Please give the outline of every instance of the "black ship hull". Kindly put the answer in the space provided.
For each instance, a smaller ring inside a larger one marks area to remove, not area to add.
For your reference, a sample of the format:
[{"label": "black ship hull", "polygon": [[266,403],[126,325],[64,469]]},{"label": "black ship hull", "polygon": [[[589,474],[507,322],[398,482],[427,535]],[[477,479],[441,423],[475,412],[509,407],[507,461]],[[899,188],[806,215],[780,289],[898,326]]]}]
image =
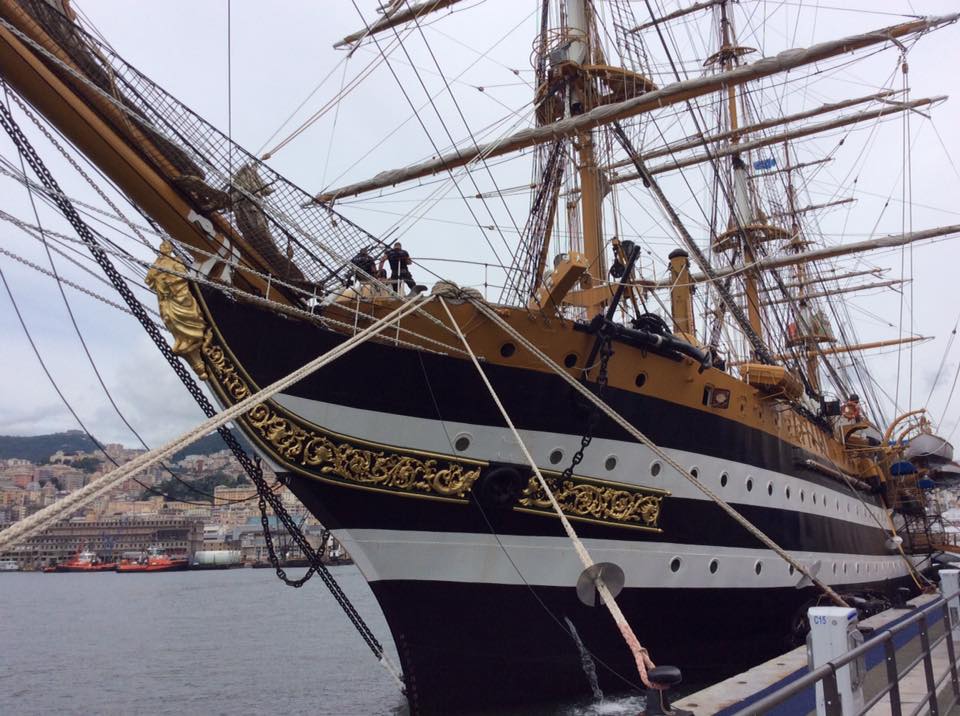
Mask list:
[{"label": "black ship hull", "polygon": [[[483,494],[491,469],[505,465],[520,472],[523,463],[468,360],[369,341],[240,420],[243,430],[302,501],[347,547],[380,603],[397,645],[413,713],[445,713],[590,695],[568,619],[595,660],[603,689],[614,692],[640,688],[631,656],[606,610],[581,604],[573,588],[582,569],[555,516],[527,490],[506,504]],[[656,662],[678,664],[693,680],[715,679],[785,650],[795,642],[806,607],[817,602],[821,594],[696,490],[611,425],[600,422],[573,489],[597,498],[579,513],[577,499],[564,503],[594,560],[614,562],[624,569],[628,581],[617,601]],[[912,584],[906,563],[887,548],[886,516],[877,496],[857,494],[806,465],[811,455],[767,433],[684,406],[612,389],[603,397],[825,581],[844,594],[888,594]],[[226,404],[286,374],[345,340],[340,333],[266,312],[210,294],[204,298],[221,347],[207,354],[217,394]],[[586,412],[555,376],[489,365],[486,370],[542,469],[563,469],[581,439]],[[620,503],[645,506],[634,511],[606,508]]]}]

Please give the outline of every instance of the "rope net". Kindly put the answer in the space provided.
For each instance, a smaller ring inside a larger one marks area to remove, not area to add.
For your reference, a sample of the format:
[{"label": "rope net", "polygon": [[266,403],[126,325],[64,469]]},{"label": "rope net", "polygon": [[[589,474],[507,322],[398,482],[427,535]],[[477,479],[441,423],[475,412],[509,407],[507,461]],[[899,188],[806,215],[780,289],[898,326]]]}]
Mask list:
[{"label": "rope net", "polygon": [[74,89],[89,93],[82,85],[86,81],[110,97],[122,112],[100,112],[100,116],[118,132],[204,215],[219,215],[261,255],[270,273],[284,280],[323,287],[347,270],[344,263],[362,248],[373,249],[384,243],[325,204],[316,202],[311,195],[279,174],[190,109],[72,21],[47,0],[17,0],[58,45],[78,71],[83,81],[46,56],[42,58],[53,72]]}]

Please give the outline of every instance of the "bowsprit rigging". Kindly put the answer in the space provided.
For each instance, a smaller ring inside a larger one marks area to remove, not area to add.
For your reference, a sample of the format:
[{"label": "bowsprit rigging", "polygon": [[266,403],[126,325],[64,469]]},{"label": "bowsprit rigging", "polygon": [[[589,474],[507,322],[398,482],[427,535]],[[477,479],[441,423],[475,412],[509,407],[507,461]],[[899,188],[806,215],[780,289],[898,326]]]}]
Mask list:
[{"label": "bowsprit rigging", "polygon": [[[917,275],[885,276],[881,265],[848,265],[841,260],[955,237],[960,226],[860,231],[861,241],[833,243],[818,218],[851,211],[865,195],[855,181],[824,197],[810,190],[811,177],[850,161],[850,176],[866,171],[849,138],[919,112],[935,112],[943,97],[915,98],[883,78],[858,96],[830,100],[807,85],[845,77],[855,63],[906,51],[958,17],[918,18],[793,50],[764,38],[749,15],[738,29],[739,4],[716,0],[641,19],[624,1],[542,0],[532,60],[533,103],[480,131],[424,24],[487,9],[453,2],[386,4],[380,16],[340,41],[347,52],[376,51],[377,57],[332,100],[337,108],[361,81],[399,85],[430,146],[427,159],[310,195],[247,152],[75,23],[66,1],[0,0],[0,74],[149,218],[164,244],[149,273],[166,327],[175,339],[172,351],[109,260],[124,253],[94,235],[4,113],[4,122],[41,178],[44,196],[61,210],[199,402],[201,378],[235,423],[299,499],[351,552],[381,606],[397,646],[412,712],[425,714],[560,699],[583,691],[582,652],[598,664],[598,689],[655,680],[649,656],[710,675],[758,661],[798,634],[797,613],[826,593],[838,604],[923,586],[917,573],[937,543],[935,523],[927,518],[923,485],[949,474],[953,448],[920,449],[936,437],[929,420],[907,412],[888,424],[861,357],[872,348],[920,344],[920,333],[860,341],[840,297],[918,285]],[[408,250],[427,220],[444,221],[446,244],[495,249],[486,234],[468,237],[435,207],[452,190],[471,216],[467,226],[497,234],[513,261],[497,268],[504,289],[496,305],[443,276],[429,297],[412,297],[377,274],[376,258],[401,235],[366,231],[347,217],[374,193],[414,206],[397,221]],[[259,461],[241,456],[258,487],[265,529],[267,508],[281,509],[258,473]],[[470,139],[460,144],[440,112],[450,100]],[[520,159],[531,162],[531,173],[501,186],[498,175]],[[580,601],[580,592],[600,592],[614,619]],[[658,227],[671,254],[654,256],[647,220]],[[749,609],[764,617],[748,634],[732,616]],[[827,135],[834,144],[829,154],[808,155],[809,140]],[[531,184],[525,219],[517,220],[518,183]],[[354,622],[378,658],[384,650],[357,616]],[[435,111],[444,139],[419,114],[419,107]]]}]

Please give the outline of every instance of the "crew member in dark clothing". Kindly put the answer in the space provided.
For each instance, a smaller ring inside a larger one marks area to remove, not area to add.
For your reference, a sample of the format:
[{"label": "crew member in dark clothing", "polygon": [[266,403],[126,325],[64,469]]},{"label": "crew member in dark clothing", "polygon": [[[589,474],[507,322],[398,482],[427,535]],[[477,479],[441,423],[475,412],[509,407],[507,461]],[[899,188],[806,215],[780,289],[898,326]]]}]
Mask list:
[{"label": "crew member in dark clothing", "polygon": [[362,248],[350,261],[357,269],[354,273],[356,280],[362,282],[368,280],[375,275],[376,269],[374,258],[371,256],[366,248]]},{"label": "crew member in dark clothing", "polygon": [[379,267],[382,270],[385,263],[389,263],[391,273],[390,280],[396,290],[400,292],[400,283],[403,282],[409,288],[412,293],[419,293],[426,290],[425,286],[419,285],[414,281],[408,267],[411,263],[411,259],[407,251],[403,250],[401,243],[397,241],[384,255],[381,259]]}]

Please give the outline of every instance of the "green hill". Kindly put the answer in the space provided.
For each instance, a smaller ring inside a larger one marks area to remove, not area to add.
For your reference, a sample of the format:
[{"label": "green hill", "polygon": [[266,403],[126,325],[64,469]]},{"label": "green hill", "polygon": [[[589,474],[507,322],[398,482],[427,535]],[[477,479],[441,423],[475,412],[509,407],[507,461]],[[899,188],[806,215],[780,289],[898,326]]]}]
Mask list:
[{"label": "green hill", "polygon": [[[50,456],[60,450],[67,454],[79,452],[94,452],[97,448],[96,444],[79,429],[46,435],[24,436],[0,436],[0,459],[19,458],[38,463],[46,462]],[[207,455],[223,450],[226,446],[217,432],[205,436],[192,445],[174,454],[169,462],[177,462],[187,455]],[[237,431],[233,431],[240,443],[248,453],[253,453],[250,445]],[[140,447],[131,442],[127,447]]]},{"label": "green hill", "polygon": [[96,449],[96,444],[84,432],[77,430],[72,430],[54,434],[30,436],[0,436],[0,459],[18,458],[40,463],[47,461],[50,456],[60,450],[65,453],[88,452]]}]

